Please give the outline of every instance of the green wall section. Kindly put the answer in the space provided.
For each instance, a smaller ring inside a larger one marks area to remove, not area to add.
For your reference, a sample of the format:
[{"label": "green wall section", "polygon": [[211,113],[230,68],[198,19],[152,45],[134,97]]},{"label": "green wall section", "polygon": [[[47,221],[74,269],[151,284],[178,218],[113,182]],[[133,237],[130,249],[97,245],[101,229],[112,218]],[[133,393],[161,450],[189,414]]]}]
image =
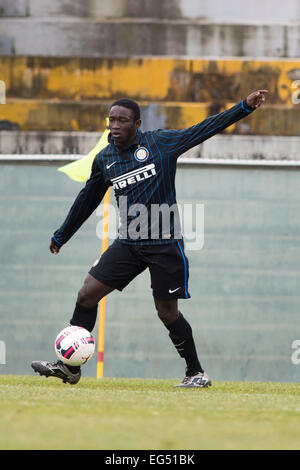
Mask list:
[{"label": "green wall section", "polygon": [[[180,309],[192,325],[201,363],[214,380],[299,381],[300,371],[296,340],[300,340],[300,327],[299,320],[300,302],[299,189],[299,169],[216,167],[198,166],[180,166],[177,175],[177,198],[180,203],[204,203],[205,236],[203,249],[186,251],[190,264],[190,279],[189,288],[192,299],[179,301]],[[40,359],[55,360],[53,345],[57,332],[65,327],[71,317],[78,292],[89,269],[101,252],[101,241],[95,234],[100,218],[95,212],[58,256],[51,255],[48,249],[51,236],[64,219],[81,185],[69,179],[54,166],[2,164],[0,178],[1,275],[0,280],[0,353],[1,374],[31,374],[30,361]],[[145,271],[121,293],[115,291],[107,298],[104,373],[108,377],[181,378],[184,374],[184,361],[178,355],[168,337],[168,333],[158,318],[153,305],[149,274]],[[84,376],[96,376],[96,354],[83,370]],[[97,341],[98,332],[96,327],[94,334]]]}]

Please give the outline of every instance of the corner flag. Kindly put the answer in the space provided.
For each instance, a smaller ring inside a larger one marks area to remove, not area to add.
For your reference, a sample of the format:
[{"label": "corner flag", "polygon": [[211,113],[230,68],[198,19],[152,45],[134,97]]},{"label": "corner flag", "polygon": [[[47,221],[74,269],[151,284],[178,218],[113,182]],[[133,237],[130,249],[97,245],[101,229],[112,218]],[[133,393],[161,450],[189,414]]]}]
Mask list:
[{"label": "corner flag", "polygon": [[[68,164],[57,169],[62,172],[63,172],[72,179],[78,182],[84,182],[89,178],[93,161],[96,155],[104,148],[108,145],[108,139],[109,131],[107,126],[101,137],[96,145],[85,157],[81,159]],[[108,125],[108,119],[107,122]]]}]

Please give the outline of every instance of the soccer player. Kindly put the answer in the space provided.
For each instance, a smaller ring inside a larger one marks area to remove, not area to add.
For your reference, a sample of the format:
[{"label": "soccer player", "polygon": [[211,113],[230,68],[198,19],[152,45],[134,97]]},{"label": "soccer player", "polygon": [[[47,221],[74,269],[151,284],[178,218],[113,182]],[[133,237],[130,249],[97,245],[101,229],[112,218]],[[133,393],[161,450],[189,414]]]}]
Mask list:
[{"label": "soccer player", "polygon": [[[98,206],[109,186],[113,186],[120,213],[120,225],[118,237],[101,256],[99,260],[90,270],[78,294],[77,300],[70,324],[83,327],[91,332],[95,326],[99,301],[116,289],[121,291],[138,275],[148,268],[150,272],[152,289],[155,307],[159,318],[168,331],[170,339],[180,355],[185,360],[186,368],[184,380],[176,386],[183,387],[203,388],[211,385],[211,380],[200,363],[195,345],[191,326],[178,307],[178,299],[191,298],[188,289],[189,265],[184,250],[184,245],[176,210],[168,211],[168,225],[164,220],[164,214],[160,211],[158,217],[154,217],[153,207],[171,207],[176,209],[175,178],[177,159],[183,153],[248,115],[264,102],[267,90],[257,90],[228,110],[208,118],[190,128],[179,130],[160,130],[140,132],[140,109],[137,103],[128,99],[119,99],[111,105],[109,115],[109,144],[94,158],[91,174],[84,188],[80,191],[63,224],[53,235],[50,246],[51,253],[58,254],[62,248]],[[57,377],[71,384],[76,384],[81,378],[81,367],[71,367],[60,362],[35,361],[31,364],[33,369],[41,375]]]}]

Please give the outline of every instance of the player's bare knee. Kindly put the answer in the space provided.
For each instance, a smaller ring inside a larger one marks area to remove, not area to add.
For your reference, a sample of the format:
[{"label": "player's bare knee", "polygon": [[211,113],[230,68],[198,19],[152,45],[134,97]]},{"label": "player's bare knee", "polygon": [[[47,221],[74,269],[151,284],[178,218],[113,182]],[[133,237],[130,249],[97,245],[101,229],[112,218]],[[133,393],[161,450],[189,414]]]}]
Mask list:
[{"label": "player's bare knee", "polygon": [[175,321],[178,317],[178,309],[173,307],[175,305],[171,305],[167,302],[155,302],[155,304],[158,316],[162,322],[166,325],[168,325]]},{"label": "player's bare knee", "polygon": [[83,307],[88,308],[93,308],[97,303],[94,298],[86,287],[85,284],[80,290],[78,293],[77,299],[77,303]]},{"label": "player's bare knee", "polygon": [[171,318],[168,312],[157,311],[159,319],[163,322],[165,326],[170,324],[171,322],[172,324],[172,316]]}]

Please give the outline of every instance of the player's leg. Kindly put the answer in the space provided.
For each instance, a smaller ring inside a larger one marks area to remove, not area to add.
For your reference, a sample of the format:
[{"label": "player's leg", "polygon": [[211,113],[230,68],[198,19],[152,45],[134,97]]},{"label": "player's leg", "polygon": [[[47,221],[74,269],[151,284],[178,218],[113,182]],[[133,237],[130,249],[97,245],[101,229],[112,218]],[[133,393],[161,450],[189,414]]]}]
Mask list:
[{"label": "player's leg", "polygon": [[[70,323],[72,325],[80,326],[91,332],[95,325],[97,317],[98,303],[102,298],[114,290],[114,288],[105,285],[88,274],[81,289],[78,294],[76,305]],[[53,362],[43,361],[33,361],[31,365],[34,370],[43,376],[49,377],[50,376],[58,378],[62,380],[66,383],[75,384],[80,380],[81,374],[81,370],[80,366],[72,366],[64,364],[60,361]]]},{"label": "player's leg", "polygon": [[93,330],[97,320],[98,304],[101,299],[106,296],[114,290],[114,288],[106,285],[96,279],[90,274],[88,273],[82,287],[78,293],[76,304],[70,323],[72,325],[80,326],[86,329],[91,332]]},{"label": "player's leg", "polygon": [[[146,268],[146,265],[138,260],[132,250],[127,246],[115,241],[104,253],[101,257],[90,270],[86,278],[82,287],[78,293],[76,304],[72,317],[70,321],[71,325],[82,326],[91,332],[95,326],[97,315],[97,307],[100,300],[115,289],[122,291],[132,279]],[[68,366],[58,361],[54,363],[43,361],[34,361],[31,365],[33,369],[41,375],[57,377],[73,385],[79,381],[81,374],[80,367],[74,367]]]},{"label": "player's leg", "polygon": [[78,293],[76,304],[70,323],[77,326],[82,326],[91,332],[95,325],[97,317],[98,304],[101,299],[116,289],[122,291],[126,286],[141,270],[146,268],[140,265],[130,247],[119,242],[115,241],[93,265],[86,277],[83,285]]},{"label": "player's leg", "polygon": [[186,376],[180,386],[199,387],[204,387],[210,385],[211,381],[201,366],[198,356],[194,340],[192,328],[190,324],[178,309],[178,299],[187,299],[191,297],[188,291],[189,265],[188,260],[185,255],[183,241],[180,240],[163,246],[159,246],[152,250],[149,250],[149,266],[155,306],[159,317],[169,331],[169,336],[180,356],[185,359],[186,365]]},{"label": "player's leg", "polygon": [[159,317],[169,332],[169,336],[180,356],[185,359],[186,365],[186,376],[193,376],[200,372],[200,373],[204,373],[204,372],[199,361],[194,341],[192,329],[189,323],[178,309],[178,300],[176,299],[161,301],[154,297],[155,306]]}]

